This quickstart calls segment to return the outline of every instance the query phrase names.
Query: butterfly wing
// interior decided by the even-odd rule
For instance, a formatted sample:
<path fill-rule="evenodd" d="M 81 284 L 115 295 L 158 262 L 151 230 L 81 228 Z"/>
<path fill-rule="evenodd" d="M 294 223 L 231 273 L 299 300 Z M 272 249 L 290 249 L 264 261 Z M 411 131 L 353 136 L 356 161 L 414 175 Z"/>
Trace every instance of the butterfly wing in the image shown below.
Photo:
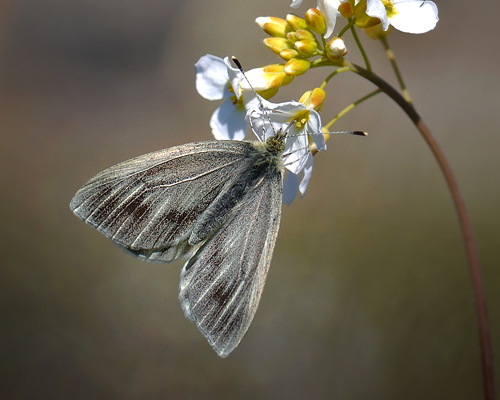
<path fill-rule="evenodd" d="M 192 320 L 207 339 L 219 356 L 226 357 L 239 343 L 249 327 L 257 309 L 269 267 L 278 232 L 281 213 L 282 193 L 282 176 L 278 170 L 270 169 L 233 211 L 231 216 L 226 222 L 193 256 L 185 265 L 181 273 L 180 292 L 179 296 L 183 310 L 188 318 Z"/>
<path fill-rule="evenodd" d="M 206 141 L 183 145 L 147 154 L 121 163 L 109 168 L 95 176 L 78 191 L 70 203 L 70 208 L 81 219 L 101 232 L 116 243 L 138 257 L 154 261 L 168 262 L 195 251 L 198 246 L 191 246 L 188 241 L 193 225 L 200 215 L 219 194 L 231 177 L 235 175 L 251 144 L 247 142 L 229 141 Z"/>

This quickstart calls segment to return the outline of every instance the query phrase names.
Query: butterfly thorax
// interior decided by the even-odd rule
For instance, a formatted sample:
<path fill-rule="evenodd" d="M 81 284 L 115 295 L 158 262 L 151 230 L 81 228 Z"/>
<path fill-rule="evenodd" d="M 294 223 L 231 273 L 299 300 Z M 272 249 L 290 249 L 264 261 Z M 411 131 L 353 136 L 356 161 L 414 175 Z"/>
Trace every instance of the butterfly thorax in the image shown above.
<path fill-rule="evenodd" d="M 282 156 L 285 148 L 285 135 L 280 132 L 269 138 L 264 142 L 253 142 L 252 144 L 257 152 L 252 154 L 254 168 L 258 169 L 265 168 L 274 167 L 273 169 L 283 173 L 284 169 L 283 160 Z"/>

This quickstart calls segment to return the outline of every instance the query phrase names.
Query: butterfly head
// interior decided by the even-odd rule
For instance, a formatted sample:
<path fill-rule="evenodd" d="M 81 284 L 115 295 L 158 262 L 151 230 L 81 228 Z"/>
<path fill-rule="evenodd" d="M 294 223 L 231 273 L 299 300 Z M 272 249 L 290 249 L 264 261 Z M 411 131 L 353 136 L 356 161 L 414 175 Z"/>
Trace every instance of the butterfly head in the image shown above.
<path fill-rule="evenodd" d="M 285 148 L 285 141 L 286 135 L 288 128 L 284 131 L 280 129 L 281 130 L 278 130 L 274 136 L 270 136 L 266 141 L 266 146 L 269 152 L 273 153 L 274 154 L 280 154 L 284 152 Z"/>

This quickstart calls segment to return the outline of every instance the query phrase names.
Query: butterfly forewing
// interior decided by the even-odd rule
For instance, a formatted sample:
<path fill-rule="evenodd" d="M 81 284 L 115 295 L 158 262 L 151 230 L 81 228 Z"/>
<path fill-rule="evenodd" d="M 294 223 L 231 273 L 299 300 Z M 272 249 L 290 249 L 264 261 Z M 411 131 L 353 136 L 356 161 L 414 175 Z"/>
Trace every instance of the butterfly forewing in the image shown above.
<path fill-rule="evenodd" d="M 140 257 L 160 261 L 172 261 L 194 250 L 187 242 L 194 223 L 200 215 L 227 184 L 228 178 L 234 176 L 251 145 L 247 142 L 225 141 L 209 141 L 188 144 L 147 154 L 113 166 L 95 176 L 78 191 L 71 202 L 70 207 L 77 216 L 110 238 L 116 243 Z"/>
<path fill-rule="evenodd" d="M 248 328 L 255 314 L 261 295 L 277 237 L 281 213 L 282 193 L 282 176 L 279 170 L 272 168 L 256 182 L 255 186 L 233 211 L 232 215 L 215 235 L 205 243 L 187 263 L 182 270 L 179 297 L 186 316 L 194 322 L 220 356 L 225 357 L 238 345 Z"/>

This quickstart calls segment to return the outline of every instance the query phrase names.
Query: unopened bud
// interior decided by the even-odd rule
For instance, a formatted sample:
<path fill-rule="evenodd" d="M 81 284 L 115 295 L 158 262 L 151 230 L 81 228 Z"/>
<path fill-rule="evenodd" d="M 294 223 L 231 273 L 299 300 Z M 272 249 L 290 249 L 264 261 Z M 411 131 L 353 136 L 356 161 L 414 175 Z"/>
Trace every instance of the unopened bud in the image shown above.
<path fill-rule="evenodd" d="M 303 56 L 308 57 L 312 56 L 315 52 L 317 48 L 317 44 L 315 40 L 311 39 L 306 39 L 295 42 L 295 47 Z"/>
<path fill-rule="evenodd" d="M 299 56 L 299 52 L 297 50 L 291 49 L 285 49 L 280 52 L 280 57 L 287 61 L 298 56 Z"/>
<path fill-rule="evenodd" d="M 295 30 L 307 28 L 307 24 L 305 20 L 304 19 L 299 17 L 294 14 L 289 14 L 286 16 L 286 20 L 293 30 Z"/>
<path fill-rule="evenodd" d="M 310 67 L 310 62 L 307 60 L 295 58 L 293 58 L 286 63 L 284 67 L 284 71 L 287 75 L 292 76 L 298 76 L 304 74 Z"/>
<path fill-rule="evenodd" d="M 347 19 L 352 17 L 354 14 L 354 0 L 350 0 L 348 1 L 342 2 L 339 7 L 338 10 L 340 12 L 341 16 Z"/>
<path fill-rule="evenodd" d="M 294 42 L 297 40 L 295 36 L 295 32 L 288 32 L 287 35 L 287 39 L 291 42 L 293 43 Z"/>
<path fill-rule="evenodd" d="M 314 39 L 315 37 L 313 33 L 308 30 L 304 29 L 298 29 L 294 34 L 296 40 L 310 39 Z"/>
<path fill-rule="evenodd" d="M 252 86 L 257 91 L 264 91 L 286 85 L 293 81 L 294 77 L 285 73 L 283 64 L 273 64 L 267 66 L 250 70 L 245 73 Z M 242 90 L 252 90 L 252 89 L 246 80 L 243 80 L 240 85 Z"/>
<path fill-rule="evenodd" d="M 347 53 L 347 49 L 345 45 L 345 43 L 342 38 L 336 37 L 332 39 L 326 44 L 326 50 L 327 56 L 330 60 L 335 61 L 339 59 L 341 57 L 346 55 Z"/>
<path fill-rule="evenodd" d="M 314 90 L 305 92 L 300 99 L 299 102 L 305 105 L 307 108 L 314 109 L 319 112 L 323 105 L 323 103 L 326 97 L 326 94 L 324 90 L 320 88 L 315 88 Z"/>
<path fill-rule="evenodd" d="M 272 51 L 276 54 L 279 55 L 281 51 L 285 49 L 289 49 L 293 48 L 293 44 L 286 39 L 285 38 L 275 37 L 270 37 L 272 38 L 268 38 L 264 39 L 264 44 Z"/>
<path fill-rule="evenodd" d="M 318 34 L 323 35 L 326 30 L 326 22 L 324 17 L 320 10 L 315 8 L 311 8 L 306 12 L 305 17 L 308 27 Z"/>
<path fill-rule="evenodd" d="M 255 21 L 265 32 L 271 36 L 276 37 L 286 38 L 286 35 L 291 29 L 286 20 L 280 18 L 274 17 L 258 17 Z"/>

